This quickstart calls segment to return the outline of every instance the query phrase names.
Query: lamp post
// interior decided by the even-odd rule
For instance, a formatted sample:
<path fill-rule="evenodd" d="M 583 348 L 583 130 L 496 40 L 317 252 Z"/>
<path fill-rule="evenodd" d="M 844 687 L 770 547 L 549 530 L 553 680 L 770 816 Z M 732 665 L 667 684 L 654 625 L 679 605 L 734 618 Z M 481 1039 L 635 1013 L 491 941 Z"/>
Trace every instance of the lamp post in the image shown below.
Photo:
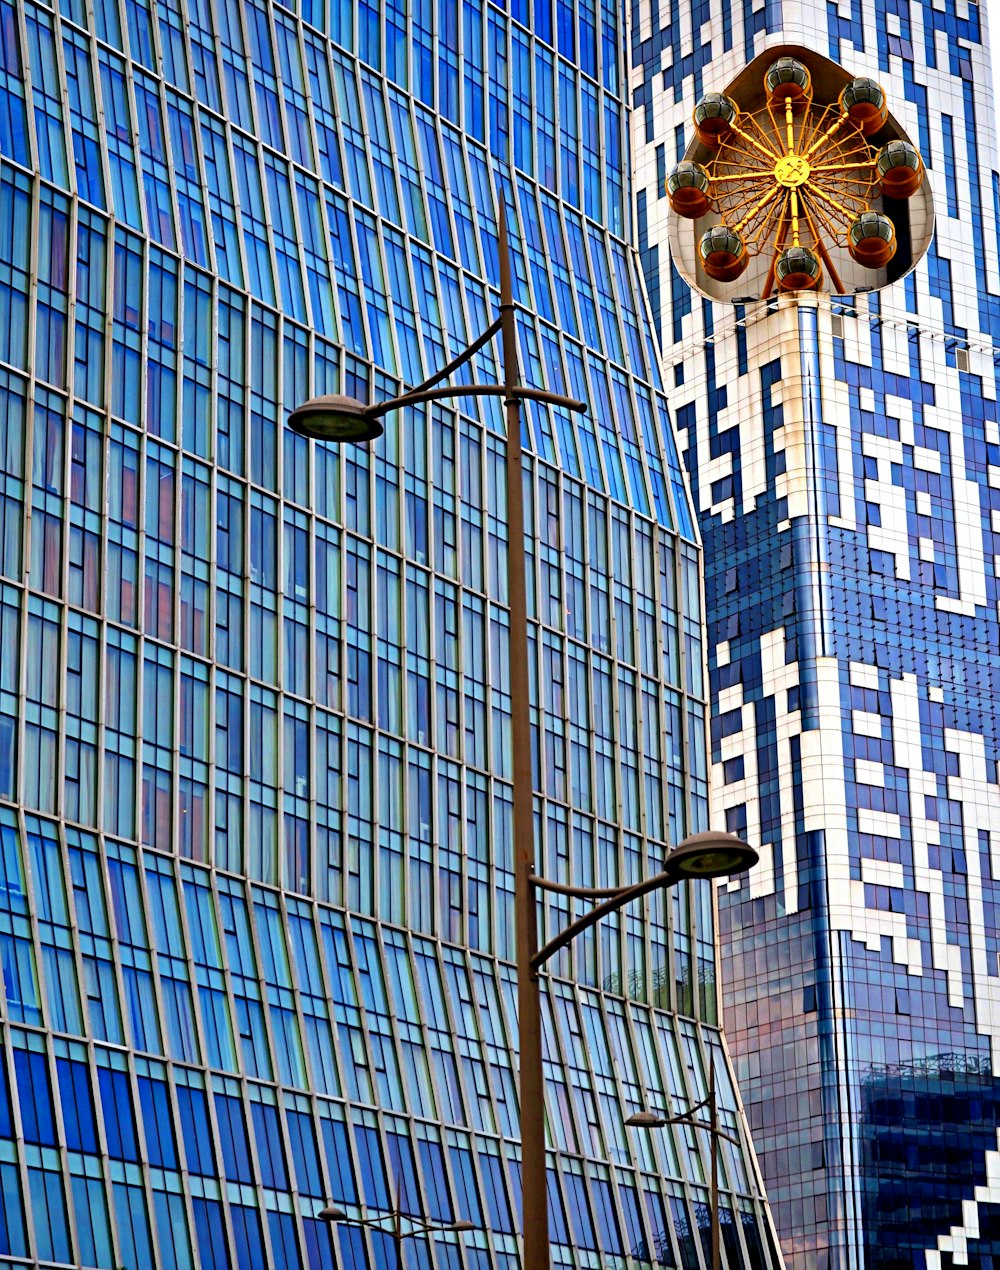
<path fill-rule="evenodd" d="M 388 400 L 367 405 L 352 398 L 336 395 L 317 397 L 291 412 L 288 425 L 301 436 L 328 441 L 369 441 L 382 434 L 381 416 L 410 405 L 469 396 L 502 397 L 506 415 L 507 586 L 510 615 L 509 670 L 511 697 L 512 791 L 515 887 L 515 931 L 518 999 L 520 1124 L 522 1148 L 522 1203 L 524 1270 L 550 1270 L 546 1182 L 541 1007 L 538 976 L 541 966 L 558 950 L 600 918 L 657 887 L 672 885 L 686 877 L 711 877 L 743 871 L 758 860 L 756 854 L 733 834 L 695 834 L 669 853 L 663 872 L 637 885 L 613 889 L 575 888 L 547 881 L 536 874 L 532 786 L 528 627 L 521 429 L 521 402 L 534 400 L 584 414 L 587 404 L 557 393 L 520 385 L 511 265 L 505 209 L 501 199 L 499 211 L 499 316 L 465 351 L 415 389 Z M 541 889 L 602 902 L 538 949 L 537 890 Z M 442 384 L 499 333 L 501 340 L 502 384 Z"/>
<path fill-rule="evenodd" d="M 317 1214 L 318 1218 L 330 1225 L 332 1234 L 332 1227 L 337 1224 L 351 1225 L 356 1227 L 372 1229 L 389 1235 L 393 1242 L 396 1255 L 397 1266 L 402 1270 L 403 1264 L 403 1240 L 434 1232 L 448 1233 L 467 1232 L 477 1229 L 472 1222 L 465 1220 L 450 1223 L 431 1221 L 420 1218 L 414 1218 L 398 1209 L 382 1217 L 364 1218 L 353 1218 L 343 1210 L 329 1205 Z M 392 1224 L 387 1229 L 384 1223 L 388 1222 Z M 407 1224 L 404 1230 L 404 1220 Z"/>
<path fill-rule="evenodd" d="M 509 654 L 515 890 L 515 916 L 518 972 L 519 1065 L 525 1270 L 547 1270 L 550 1265 L 546 1193 L 541 1016 L 537 975 L 527 971 L 537 945 L 537 917 L 534 904 L 535 849 L 532 798 L 528 626 L 526 593 L 521 425 L 521 401 L 534 400 L 583 413 L 587 404 L 553 392 L 520 385 L 511 265 L 505 209 L 501 199 L 499 221 L 499 315 L 471 346 L 415 389 L 389 400 L 368 405 L 344 396 L 322 396 L 306 403 L 290 413 L 289 426 L 302 436 L 329 441 L 369 441 L 382 433 L 381 416 L 409 405 L 475 395 L 502 397 L 506 415 L 507 586 L 510 613 Z M 503 385 L 480 384 L 441 385 L 499 333 Z"/>
<path fill-rule="evenodd" d="M 711 1270 L 721 1270 L 721 1240 L 719 1184 L 718 1175 L 718 1139 L 723 1138 L 739 1148 L 741 1144 L 738 1138 L 719 1127 L 718 1108 L 715 1082 L 714 1063 L 710 1055 L 709 1068 L 709 1088 L 707 1097 L 678 1114 L 665 1116 L 655 1112 L 643 1111 L 630 1116 L 625 1122 L 628 1126 L 649 1129 L 665 1127 L 671 1125 L 682 1125 L 708 1131 L 710 1143 L 710 1208 Z M 698 1112 L 707 1109 L 708 1120 L 696 1118 Z"/>

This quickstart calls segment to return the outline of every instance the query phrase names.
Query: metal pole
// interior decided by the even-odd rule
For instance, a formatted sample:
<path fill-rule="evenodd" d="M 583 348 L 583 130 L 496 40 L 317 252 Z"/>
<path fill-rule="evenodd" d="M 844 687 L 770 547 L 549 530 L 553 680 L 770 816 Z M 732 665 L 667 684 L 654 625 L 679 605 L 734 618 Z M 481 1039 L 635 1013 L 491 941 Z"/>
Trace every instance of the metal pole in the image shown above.
<path fill-rule="evenodd" d="M 390 1234 L 394 1249 L 396 1270 L 405 1270 L 403 1241 L 404 1237 L 401 1219 L 402 1215 L 402 1202 L 403 1184 L 401 1178 L 396 1178 L 390 1192 L 390 1197 L 393 1202 L 393 1209 L 391 1215 L 392 1224 Z"/>
<path fill-rule="evenodd" d="M 522 1214 L 524 1238 L 524 1270 L 550 1270 L 545 1157 L 545 1133 L 540 991 L 531 963 L 537 947 L 537 915 L 532 877 L 536 872 L 533 806 L 528 660 L 529 656 L 520 404 L 511 391 L 518 387 L 519 375 L 513 295 L 505 208 L 501 192 L 499 208 L 499 247 L 502 366 L 505 385 L 508 549 L 507 579 L 510 615 L 509 658 L 513 792 L 516 952 L 518 991 L 520 1129 L 522 1148 Z"/>
<path fill-rule="evenodd" d="M 720 1217 L 718 1167 L 718 1120 L 713 1053 L 709 1048 L 709 1086 L 711 1193 L 711 1250 L 712 1270 L 720 1270 Z"/>

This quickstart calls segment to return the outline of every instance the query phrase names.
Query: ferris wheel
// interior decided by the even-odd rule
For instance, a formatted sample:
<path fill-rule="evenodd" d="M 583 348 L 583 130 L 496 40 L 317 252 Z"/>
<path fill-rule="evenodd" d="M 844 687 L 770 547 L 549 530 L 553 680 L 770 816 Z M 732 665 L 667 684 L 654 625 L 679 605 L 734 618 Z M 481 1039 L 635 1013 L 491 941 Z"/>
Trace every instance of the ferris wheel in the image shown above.
<path fill-rule="evenodd" d="M 875 80 L 865 77 L 850 79 L 834 102 L 815 103 L 810 70 L 793 56 L 781 56 L 768 69 L 764 77 L 764 106 L 742 112 L 732 98 L 716 91 L 705 94 L 694 111 L 695 134 L 711 156 L 700 162 L 687 159 L 677 164 L 666 179 L 670 207 L 680 216 L 694 221 L 714 210 L 721 219 L 702 233 L 697 245 L 698 258 L 708 277 L 727 283 L 741 276 L 754 256 L 770 257 L 761 297 L 768 298 L 775 286 L 782 291 L 819 288 L 825 267 L 833 290 L 840 295 L 845 290 L 830 251 L 845 246 L 856 263 L 873 270 L 883 268 L 897 252 L 896 230 L 891 218 L 872 206 L 875 199 L 909 199 L 923 182 L 924 168 L 918 150 L 908 141 L 896 139 L 877 147 L 869 140 L 881 131 L 888 117 L 885 93 Z"/>

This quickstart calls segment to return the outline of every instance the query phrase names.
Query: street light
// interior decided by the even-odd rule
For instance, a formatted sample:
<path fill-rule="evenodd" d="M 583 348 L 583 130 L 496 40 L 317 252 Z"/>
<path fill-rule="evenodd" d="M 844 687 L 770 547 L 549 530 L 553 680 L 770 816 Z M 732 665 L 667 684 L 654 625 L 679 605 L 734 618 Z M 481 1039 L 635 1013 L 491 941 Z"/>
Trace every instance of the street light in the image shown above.
<path fill-rule="evenodd" d="M 499 219 L 499 315 L 471 346 L 418 387 L 390 400 L 367 405 L 342 395 L 319 396 L 291 412 L 288 425 L 300 435 L 321 440 L 366 442 L 381 434 L 380 418 L 393 410 L 429 401 L 472 396 L 492 396 L 504 399 L 506 418 L 506 491 L 508 535 L 507 577 L 510 614 L 509 667 L 511 701 L 512 789 L 515 880 L 515 919 L 518 948 L 519 1075 L 522 1141 L 522 1175 L 525 1270 L 549 1270 L 549 1249 L 543 1119 L 544 1111 L 540 999 L 537 975 L 531 972 L 521 953 L 533 952 L 538 936 L 532 879 L 535 865 L 528 664 L 529 660 L 525 562 L 520 402 L 530 399 L 580 413 L 587 411 L 587 404 L 553 392 L 521 386 L 520 381 L 511 264 L 505 209 L 501 200 Z M 499 334 L 503 384 L 441 384 Z"/>
<path fill-rule="evenodd" d="M 634 1114 L 625 1120 L 627 1126 L 646 1129 L 662 1128 L 671 1125 L 682 1125 L 708 1131 L 710 1143 L 710 1169 L 711 1179 L 710 1202 L 711 1270 L 721 1270 L 721 1248 L 720 1204 L 718 1178 L 718 1139 L 723 1138 L 738 1148 L 742 1146 L 738 1138 L 719 1127 L 715 1081 L 714 1064 L 710 1055 L 709 1066 L 709 1089 L 707 1097 L 679 1113 L 669 1116 L 646 1110 Z M 704 1109 L 708 1110 L 708 1119 L 698 1119 L 696 1114 Z"/>
<path fill-rule="evenodd" d="M 398 1267 L 403 1267 L 403 1240 L 429 1233 L 455 1233 L 472 1231 L 478 1228 L 471 1222 L 466 1220 L 451 1222 L 428 1221 L 422 1218 L 415 1218 L 397 1209 L 386 1215 L 369 1218 L 352 1218 L 346 1211 L 329 1205 L 318 1213 L 317 1217 L 332 1227 L 336 1224 L 350 1225 L 361 1228 L 367 1228 L 387 1234 L 393 1240 Z M 391 1222 L 391 1226 L 386 1229 L 385 1222 Z"/>
<path fill-rule="evenodd" d="M 708 831 L 689 836 L 666 854 L 663 871 L 637 883 L 615 888 L 592 888 L 556 883 L 534 874 L 529 879 L 532 890 L 544 890 L 576 898 L 586 898 L 602 901 L 546 942 L 541 949 L 532 950 L 523 963 L 531 976 L 536 977 L 542 965 L 558 951 L 602 918 L 654 890 L 670 887 L 688 879 L 708 879 L 745 872 L 758 862 L 758 855 L 749 845 L 734 835 L 723 832 Z M 519 974 L 522 965 L 519 952 Z"/>
<path fill-rule="evenodd" d="M 588 888 L 556 883 L 535 875 L 529 879 L 533 891 L 545 890 L 563 895 L 600 901 L 527 957 L 528 974 L 536 977 L 543 964 L 581 933 L 597 923 L 600 919 L 653 890 L 670 887 L 686 879 L 709 879 L 744 872 L 757 863 L 758 855 L 750 846 L 734 835 L 724 832 L 708 831 L 689 836 L 668 853 L 661 872 L 637 883 L 617 888 Z M 676 1123 L 688 1124 L 709 1129 L 711 1146 L 712 1270 L 719 1270 L 719 1238 L 717 1137 L 722 1136 L 739 1146 L 738 1140 L 718 1128 L 713 1067 L 710 1063 L 709 1096 L 677 1117 L 663 1118 L 652 1112 L 641 1112 L 625 1121 L 630 1126 L 650 1128 Z M 710 1110 L 710 1122 L 696 1121 L 691 1117 L 705 1106 Z M 544 1123 L 537 1130 L 544 1159 Z M 525 1134 L 524 1113 L 522 1106 L 522 1154 L 526 1150 L 523 1139 Z M 523 965 L 519 936 L 519 976 Z"/>
<path fill-rule="evenodd" d="M 410 405 L 469 396 L 502 397 L 506 414 L 507 577 L 510 618 L 508 651 L 511 706 L 512 792 L 519 1045 L 519 1094 L 522 1153 L 522 1205 L 524 1270 L 550 1270 L 545 1150 L 541 1007 L 538 974 L 542 965 L 559 949 L 600 918 L 657 887 L 673 885 L 687 877 L 714 877 L 743 871 L 757 861 L 756 853 L 731 834 L 698 834 L 687 839 L 667 855 L 663 872 L 644 882 L 616 889 L 573 888 L 547 881 L 536 874 L 531 757 L 532 740 L 529 695 L 529 658 L 520 402 L 529 400 L 585 414 L 587 404 L 555 392 L 521 386 L 505 207 L 501 199 L 499 211 L 499 316 L 465 351 L 415 389 L 385 401 L 368 404 L 340 395 L 319 396 L 291 411 L 288 424 L 297 434 L 318 440 L 366 442 L 382 434 L 381 416 Z M 538 950 L 536 892 L 540 889 L 603 901 Z M 442 384 L 497 335 L 501 335 L 502 384 Z"/>

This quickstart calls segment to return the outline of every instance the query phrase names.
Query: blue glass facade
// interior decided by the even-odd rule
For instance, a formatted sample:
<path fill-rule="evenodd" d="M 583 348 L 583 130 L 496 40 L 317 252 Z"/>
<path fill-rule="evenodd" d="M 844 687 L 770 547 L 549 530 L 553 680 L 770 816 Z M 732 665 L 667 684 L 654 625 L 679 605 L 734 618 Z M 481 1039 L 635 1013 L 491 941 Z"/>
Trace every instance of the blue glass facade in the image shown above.
<path fill-rule="evenodd" d="M 713 817 L 763 846 L 762 868 L 720 891 L 725 1020 L 787 1263 L 796 1268 L 994 1266 L 999 1258 L 996 1107 L 1000 1038 L 997 896 L 1000 876 L 1000 442 L 997 408 L 998 273 L 996 140 L 982 9 L 977 5 L 865 3 L 696 5 L 692 19 L 633 5 L 633 55 L 643 74 L 632 130 L 638 154 L 638 232 L 704 538 L 712 705 Z M 937 213 L 935 239 L 912 273 L 880 292 L 843 297 L 791 295 L 765 303 L 710 304 L 684 283 L 667 254 L 668 215 L 662 180 L 690 139 L 690 112 L 703 91 L 722 90 L 757 56 L 762 70 L 787 45 L 814 50 L 884 85 L 890 110 L 921 149 Z"/>
<path fill-rule="evenodd" d="M 432 1222 L 471 1221 L 475 1231 L 416 1239 L 407 1265 L 514 1269 L 519 1226 L 502 412 L 482 398 L 406 411 L 370 449 L 311 446 L 284 426 L 288 409 L 319 392 L 382 398 L 426 377 L 486 327 L 496 298 L 498 198 L 511 224 L 525 378 L 592 403 L 581 422 L 536 403 L 525 410 L 536 806 L 540 866 L 553 881 L 613 887 L 657 869 L 668 844 L 708 824 L 700 551 L 629 237 L 624 13 L 608 0 L 527 3 L 180 0 L 0 2 L 0 966 L 0 1264 L 183 1269 L 394 1265 L 387 1238 L 343 1223 L 332 1234 L 315 1216 L 329 1202 L 360 1219 L 399 1209 Z M 622 1124 L 640 1106 L 677 1108 L 704 1097 L 713 1063 L 726 1125 L 747 1137 L 718 1029 L 712 892 L 698 883 L 615 917 L 563 955 L 544 995 L 554 1263 L 569 1266 L 704 1267 L 708 1238 L 708 1144 L 684 1128 L 636 1138 Z M 759 1270 L 777 1263 L 752 1152 L 723 1145 L 721 1222 L 727 1266 Z M 557 894 L 545 901 L 548 930 L 574 915 Z M 475 375 L 496 381 L 495 350 L 476 356 Z"/>

